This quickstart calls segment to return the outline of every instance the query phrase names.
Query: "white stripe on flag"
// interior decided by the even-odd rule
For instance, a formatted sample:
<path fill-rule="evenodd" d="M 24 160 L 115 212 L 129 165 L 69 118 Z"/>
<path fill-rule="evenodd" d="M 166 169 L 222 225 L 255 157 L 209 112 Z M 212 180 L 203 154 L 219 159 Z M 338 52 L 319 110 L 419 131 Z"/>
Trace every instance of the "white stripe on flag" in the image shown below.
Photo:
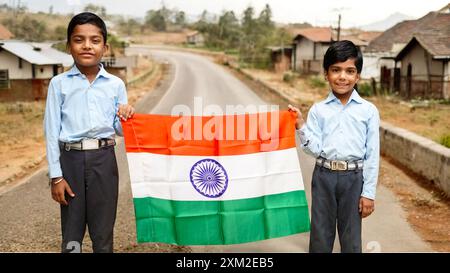
<path fill-rule="evenodd" d="M 184 156 L 164 155 L 148 153 L 127 153 L 129 165 L 133 196 L 135 198 L 152 197 L 164 199 L 191 201 L 215 201 L 243 199 L 304 189 L 296 148 L 243 155 L 225 156 Z M 193 165 L 203 159 L 213 159 L 219 162 L 228 173 L 228 186 L 223 195 L 217 198 L 208 198 L 196 191 L 190 181 L 190 172 Z"/>

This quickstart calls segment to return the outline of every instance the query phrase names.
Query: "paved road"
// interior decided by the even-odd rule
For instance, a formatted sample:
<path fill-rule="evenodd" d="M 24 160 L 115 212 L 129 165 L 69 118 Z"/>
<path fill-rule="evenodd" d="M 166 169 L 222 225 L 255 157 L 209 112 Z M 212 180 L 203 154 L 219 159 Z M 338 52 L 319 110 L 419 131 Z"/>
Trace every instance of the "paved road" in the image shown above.
<path fill-rule="evenodd" d="M 137 104 L 138 112 L 170 114 L 174 106 L 182 104 L 194 109 L 195 102 L 193 98 L 197 97 L 197 103 L 202 105 L 206 115 L 212 113 L 213 109 L 206 107 L 213 104 L 224 110 L 227 105 L 266 105 L 271 102 L 265 102 L 243 84 L 222 68 L 203 57 L 190 54 L 151 48 L 134 47 L 129 49 L 128 54 L 149 54 L 172 64 L 171 80 Z M 60 239 L 58 206 L 51 200 L 47 184 L 46 169 L 39 171 L 23 184 L 0 195 L 0 251 L 57 251 Z M 423 242 L 412 230 L 405 219 L 405 215 L 392 193 L 383 187 L 379 187 L 376 213 L 363 223 L 363 244 L 365 251 L 402 252 L 431 251 L 428 245 Z M 159 249 L 146 245 L 134 246 L 135 235 L 134 214 L 132 206 L 127 164 L 125 157 L 123 142 L 119 141 L 116 151 L 121 176 L 118 218 L 115 231 L 116 251 L 168 251 L 162 244 Z M 239 245 L 217 246 L 196 246 L 191 249 L 196 252 L 306 252 L 308 244 L 308 233 Z M 299 154 L 307 195 L 310 201 L 310 183 L 313 161 L 299 150 Z M 87 250 L 90 244 L 87 239 Z M 334 251 L 339 251 L 338 245 Z"/>

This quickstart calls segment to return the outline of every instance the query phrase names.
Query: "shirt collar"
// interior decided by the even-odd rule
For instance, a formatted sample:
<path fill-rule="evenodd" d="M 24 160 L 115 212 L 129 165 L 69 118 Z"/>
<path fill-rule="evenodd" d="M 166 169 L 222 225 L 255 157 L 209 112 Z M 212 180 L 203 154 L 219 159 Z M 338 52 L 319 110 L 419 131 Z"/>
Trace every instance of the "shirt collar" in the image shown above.
<path fill-rule="evenodd" d="M 360 97 L 358 93 L 354 88 L 352 92 L 352 93 L 349 99 L 349 102 L 354 101 L 357 103 L 361 104 L 363 102 L 361 97 Z M 337 98 L 334 94 L 333 92 L 330 92 L 328 96 L 325 100 L 326 105 L 327 104 L 332 101 L 337 100 Z"/>
<path fill-rule="evenodd" d="M 97 77 L 101 76 L 109 79 L 111 74 L 107 72 L 104 68 L 103 64 L 101 63 L 99 63 L 100 70 L 99 71 L 97 75 Z M 82 74 L 79 70 L 77 66 L 74 64 L 68 72 L 68 75 L 71 76 L 80 75 Z"/>

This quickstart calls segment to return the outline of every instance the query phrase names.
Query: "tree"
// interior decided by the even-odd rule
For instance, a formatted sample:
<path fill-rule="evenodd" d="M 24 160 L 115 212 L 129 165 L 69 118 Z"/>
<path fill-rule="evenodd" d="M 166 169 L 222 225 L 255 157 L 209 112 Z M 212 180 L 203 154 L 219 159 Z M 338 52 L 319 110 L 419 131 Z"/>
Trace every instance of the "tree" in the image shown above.
<path fill-rule="evenodd" d="M 147 12 L 146 19 L 146 25 L 148 25 L 153 29 L 159 31 L 166 31 L 167 27 L 167 23 L 165 18 L 163 14 L 165 12 L 162 10 L 150 10 Z"/>
<path fill-rule="evenodd" d="M 103 6 L 93 4 L 89 4 L 84 7 L 84 9 L 85 11 L 94 13 L 102 17 L 106 17 L 107 13 L 106 12 L 106 8 Z"/>
<path fill-rule="evenodd" d="M 175 24 L 177 25 L 184 26 L 186 23 L 186 18 L 185 13 L 184 11 L 180 11 L 176 13 L 175 18 Z"/>

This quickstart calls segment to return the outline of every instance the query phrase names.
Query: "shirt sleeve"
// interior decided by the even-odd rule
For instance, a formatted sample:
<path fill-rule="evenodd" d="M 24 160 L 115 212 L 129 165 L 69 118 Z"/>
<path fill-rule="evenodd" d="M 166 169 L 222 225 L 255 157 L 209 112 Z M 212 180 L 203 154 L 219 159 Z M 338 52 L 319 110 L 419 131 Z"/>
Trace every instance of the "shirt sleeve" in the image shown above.
<path fill-rule="evenodd" d="M 363 175 L 364 181 L 363 186 L 363 190 L 361 196 L 374 200 L 375 200 L 379 168 L 380 152 L 379 125 L 380 121 L 379 114 L 378 110 L 374 107 L 373 114 L 369 120 L 368 125 L 367 131 L 366 146 L 366 152 L 364 160 Z"/>
<path fill-rule="evenodd" d="M 322 151 L 322 132 L 317 113 L 316 114 L 317 108 L 314 104 L 309 111 L 306 123 L 297 131 L 300 139 L 302 148 L 306 153 L 315 157 L 319 157 Z"/>
<path fill-rule="evenodd" d="M 47 96 L 45 112 L 44 119 L 44 132 L 46 139 L 46 148 L 47 158 L 49 169 L 49 177 L 51 178 L 63 176 L 60 164 L 60 159 L 59 139 L 61 128 L 61 115 L 62 99 L 59 90 L 55 86 L 54 80 L 52 80 L 49 85 Z"/>
<path fill-rule="evenodd" d="M 126 89 L 125 84 L 121 81 L 120 86 L 119 84 L 118 97 L 115 106 L 115 112 L 116 114 L 114 118 L 114 124 L 113 124 L 116 134 L 120 136 L 123 136 L 123 132 L 120 119 L 117 115 L 118 110 L 120 105 L 128 104 L 127 92 Z"/>

